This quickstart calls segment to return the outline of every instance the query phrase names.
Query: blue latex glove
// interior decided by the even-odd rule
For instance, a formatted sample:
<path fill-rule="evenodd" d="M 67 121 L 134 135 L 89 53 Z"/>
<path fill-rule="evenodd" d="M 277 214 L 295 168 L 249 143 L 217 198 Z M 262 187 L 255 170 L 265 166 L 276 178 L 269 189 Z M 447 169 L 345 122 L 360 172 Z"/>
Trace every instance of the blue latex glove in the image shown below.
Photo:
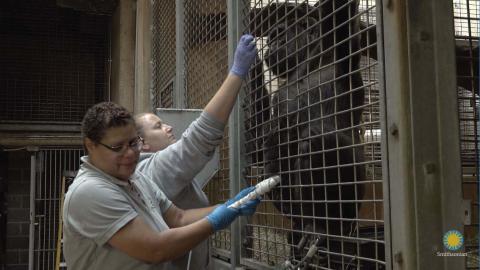
<path fill-rule="evenodd" d="M 256 199 L 247 201 L 245 204 L 241 205 L 238 209 L 239 211 L 239 215 L 243 216 L 247 216 L 252 215 L 255 213 L 257 205 L 261 202 L 259 198 Z M 245 188 L 238 193 L 235 197 L 227 201 L 225 204 L 227 207 L 239 200 L 250 193 L 251 192 L 255 190 L 255 186 L 252 186 Z"/>
<path fill-rule="evenodd" d="M 255 59 L 257 54 L 257 50 L 255 44 L 253 36 L 249 34 L 246 34 L 241 37 L 236 49 L 234 56 L 234 60 L 230 72 L 240 77 L 244 78 L 248 72 L 252 63 L 253 63 Z"/>
<path fill-rule="evenodd" d="M 247 201 L 247 202 L 243 204 L 238 208 L 239 214 L 239 215 L 244 216 L 250 216 L 254 214 L 257 206 L 261 201 L 258 197 L 257 199 Z"/>
<path fill-rule="evenodd" d="M 210 223 L 212 226 L 214 231 L 216 231 L 224 229 L 231 224 L 240 213 L 239 209 L 229 208 L 225 205 L 227 204 L 221 204 L 216 208 L 209 214 L 205 217 Z"/>
<path fill-rule="evenodd" d="M 240 216 L 252 215 L 255 213 L 257 205 L 261 202 L 259 198 L 254 200 L 250 200 L 243 204 L 238 208 L 228 208 L 228 206 L 242 198 L 255 189 L 255 186 L 251 186 L 246 188 L 241 191 L 233 198 L 229 200 L 225 203 L 220 205 L 216 208 L 209 214 L 206 217 L 208 221 L 212 224 L 214 231 L 222 230 L 228 226 L 234 221 L 236 217 Z"/>
<path fill-rule="evenodd" d="M 226 202 L 225 201 L 226 206 L 230 206 L 233 203 L 237 201 L 245 196 L 255 189 L 255 186 L 252 186 L 245 188 L 238 193 L 235 197 L 230 199 Z"/>

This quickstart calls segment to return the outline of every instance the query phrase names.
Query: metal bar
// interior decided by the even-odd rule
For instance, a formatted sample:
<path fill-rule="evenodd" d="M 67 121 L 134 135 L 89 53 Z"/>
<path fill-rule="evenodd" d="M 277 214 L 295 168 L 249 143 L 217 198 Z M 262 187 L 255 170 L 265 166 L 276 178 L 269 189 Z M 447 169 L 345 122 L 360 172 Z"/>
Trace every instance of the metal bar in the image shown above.
<path fill-rule="evenodd" d="M 41 171 L 42 176 L 40 180 L 41 186 L 40 191 L 37 195 L 37 201 L 41 203 L 43 212 L 41 214 L 42 221 L 40 229 L 37 233 L 38 233 L 42 240 L 41 244 L 37 246 L 37 252 L 42 255 L 39 261 L 40 267 L 39 269 L 45 269 L 48 262 L 48 255 L 47 250 L 48 246 L 49 218 L 49 203 L 48 199 L 49 187 L 49 181 L 53 171 L 55 170 L 55 162 L 52 151 L 46 150 L 46 158 Z"/>
<path fill-rule="evenodd" d="M 241 170 L 245 164 L 241 160 L 240 144 L 241 122 L 239 118 L 241 114 L 238 99 L 237 99 L 229 119 L 228 130 L 229 138 L 229 159 L 230 197 L 235 196 L 240 190 L 242 186 L 241 179 L 242 179 Z M 239 13 L 238 5 L 241 1 L 227 0 L 227 17 L 228 57 L 229 68 L 233 63 L 233 57 L 237 41 L 238 34 L 237 30 L 238 22 L 238 11 Z M 231 239 L 230 237 L 231 251 L 230 255 L 231 261 L 231 269 L 235 269 L 240 263 L 240 257 L 241 253 L 240 249 L 241 243 L 240 227 L 241 219 L 237 219 L 231 226 Z"/>
<path fill-rule="evenodd" d="M 36 207 L 38 198 L 37 194 L 42 191 L 41 190 L 41 176 L 42 178 L 41 172 L 45 170 L 44 169 L 43 167 L 45 160 L 45 156 L 46 156 L 44 151 L 40 151 L 37 156 L 38 158 L 37 163 L 37 167 L 39 171 L 36 173 L 38 174 L 35 185 L 35 190 L 34 195 L 35 205 Z M 37 216 L 37 213 L 35 213 L 35 218 L 36 222 L 35 229 L 35 236 L 36 242 L 34 243 L 38 246 L 41 242 L 40 233 L 36 232 L 41 228 L 42 220 L 41 216 Z M 40 269 L 40 255 L 38 251 L 38 249 L 34 249 L 35 265 L 36 263 L 35 269 Z"/>
<path fill-rule="evenodd" d="M 253 269 L 260 270 L 272 270 L 276 269 L 275 267 L 266 265 L 266 264 L 250 259 L 243 259 L 242 257 L 241 261 L 242 265 L 244 265 Z"/>
<path fill-rule="evenodd" d="M 30 208 L 29 215 L 30 219 L 29 232 L 29 259 L 28 270 L 34 270 L 34 250 L 35 228 L 35 193 L 36 159 L 36 152 L 31 152 L 30 160 L 31 164 L 30 169 Z"/>
<path fill-rule="evenodd" d="M 49 219 L 48 240 L 48 269 L 54 269 L 54 263 L 55 247 L 52 243 L 56 236 L 56 230 L 57 208 L 56 210 L 57 202 L 56 191 L 60 182 L 58 181 L 63 165 L 65 161 L 65 157 L 62 150 L 55 152 L 55 160 L 54 164 L 55 168 L 54 171 L 49 179 L 49 192 L 48 196 L 49 202 Z"/>
<path fill-rule="evenodd" d="M 178 108 L 185 108 L 187 103 L 186 97 L 185 78 L 186 67 L 185 60 L 185 21 L 184 23 L 185 15 L 185 0 L 176 0 L 176 7 L 175 5 L 176 16 L 176 68 L 174 99 L 173 103 L 173 107 Z"/>
<path fill-rule="evenodd" d="M 231 269 L 231 265 L 229 263 L 219 259 L 215 258 L 214 257 L 211 261 L 211 262 L 213 269 L 220 270 L 224 270 Z"/>
<path fill-rule="evenodd" d="M 0 132 L 0 145 L 12 147 L 25 146 L 60 145 L 64 146 L 67 145 L 78 145 L 82 143 L 81 137 L 79 134 L 73 135 L 62 134 L 54 135 L 48 135 L 37 133 L 32 134 L 24 133 L 9 133 L 1 134 Z"/>
<path fill-rule="evenodd" d="M 55 122 L 57 123 L 40 122 L 10 121 L 1 121 L 0 126 L 0 130 L 5 131 L 18 131 L 22 132 L 29 131 L 43 131 L 74 132 L 80 132 L 80 122 Z"/>
<path fill-rule="evenodd" d="M 62 189 L 62 184 L 61 173 L 64 168 L 66 168 L 65 164 L 67 163 L 68 155 L 66 155 L 64 150 L 61 150 L 59 154 L 60 155 L 59 160 L 61 163 L 53 178 L 53 185 L 51 189 L 51 209 L 52 209 L 51 213 L 52 217 L 51 226 L 52 230 L 50 234 L 51 236 L 49 244 L 49 248 L 51 251 L 49 267 L 52 267 L 49 269 L 55 269 L 56 261 L 56 241 L 55 241 L 59 231 L 58 224 L 58 212 L 56 212 L 60 210 L 59 199 L 59 195 L 61 187 Z"/>
<path fill-rule="evenodd" d="M 111 101 L 111 97 L 112 71 L 112 24 L 112 20 L 108 20 L 107 41 L 107 47 L 108 51 L 107 56 L 109 57 L 105 60 L 107 61 L 106 65 L 106 78 L 104 79 L 106 86 L 106 88 L 102 96 L 105 101 Z"/>
<path fill-rule="evenodd" d="M 52 174 L 52 169 L 55 165 L 52 156 L 52 151 L 47 151 L 48 155 L 48 159 L 45 160 L 44 167 L 42 170 L 43 174 L 43 178 L 41 181 L 42 187 L 41 192 L 37 195 L 37 199 L 43 203 L 42 224 L 41 230 L 39 234 L 42 239 L 42 244 L 38 248 L 38 252 L 42 255 L 42 259 L 40 262 L 43 269 L 45 268 L 45 263 L 48 263 L 48 256 L 46 248 L 48 245 L 47 239 L 49 219 L 48 213 L 49 207 L 47 198 L 48 190 L 47 183 L 48 185 L 48 176 Z"/>
<path fill-rule="evenodd" d="M 376 12 L 377 34 L 379 38 L 377 42 L 377 52 L 379 67 L 379 82 L 380 92 L 379 90 L 380 98 L 380 125 L 383 132 L 384 136 L 381 136 L 382 173 L 383 179 L 382 187 L 383 193 L 384 234 L 385 248 L 385 264 L 386 270 L 391 270 L 393 266 L 392 261 L 391 232 L 390 184 L 388 180 L 390 179 L 390 173 L 388 163 L 388 136 L 386 136 L 387 124 L 386 95 L 385 91 L 386 87 L 385 74 L 384 38 L 383 19 L 383 0 L 376 0 L 376 5 L 377 7 Z"/>
<path fill-rule="evenodd" d="M 50 265 L 51 257 L 50 241 L 52 237 L 51 231 L 52 221 L 51 215 L 54 215 L 55 212 L 52 208 L 52 193 L 53 183 L 52 178 L 56 177 L 57 165 L 57 153 L 51 151 L 53 155 L 53 159 L 52 166 L 50 166 L 51 174 L 50 172 L 50 177 L 46 176 L 45 182 L 46 189 L 46 193 L 43 195 L 45 202 L 47 205 L 45 208 L 46 221 L 45 224 L 46 228 L 46 232 L 44 237 L 46 243 L 44 247 L 44 252 L 46 256 L 46 263 L 43 264 L 44 268 L 53 269 Z M 53 166 L 53 172 L 52 168 Z"/>
<path fill-rule="evenodd" d="M 213 247 L 212 250 L 213 252 L 214 250 L 214 254 L 221 258 L 225 258 L 226 262 L 228 259 L 226 259 L 226 258 L 230 258 L 231 257 L 230 253 L 231 253 L 230 251 L 222 248 L 217 248 Z"/>

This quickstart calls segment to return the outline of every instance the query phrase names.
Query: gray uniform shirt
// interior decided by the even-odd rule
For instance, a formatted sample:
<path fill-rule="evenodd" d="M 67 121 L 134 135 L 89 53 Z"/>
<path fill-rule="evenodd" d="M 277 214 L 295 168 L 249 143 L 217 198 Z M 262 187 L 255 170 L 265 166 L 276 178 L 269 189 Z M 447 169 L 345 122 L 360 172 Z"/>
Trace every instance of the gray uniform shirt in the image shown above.
<path fill-rule="evenodd" d="M 203 183 L 193 177 L 189 178 L 183 177 L 172 177 L 165 175 L 166 171 L 156 170 L 158 164 L 163 162 L 163 151 L 170 150 L 169 148 L 177 148 L 181 146 L 183 140 L 181 139 L 165 149 L 155 153 L 142 153 L 136 170 L 150 176 L 169 199 L 178 207 L 182 209 L 189 209 L 205 207 L 209 205 L 208 198 L 202 189 Z M 200 270 L 207 269 L 209 264 L 209 248 L 208 239 L 195 247 L 191 252 L 191 256 L 187 254 L 181 258 L 177 259 L 173 269 L 186 270 L 189 264 L 191 269 Z M 213 149 L 221 143 L 223 133 L 224 125 L 220 124 L 211 119 L 213 125 L 217 126 L 212 131 L 216 130 L 215 139 L 211 137 L 210 142 Z M 213 156 L 213 152 L 209 152 L 208 159 L 197 160 L 203 168 L 209 159 Z M 189 136 L 189 128 L 183 133 L 182 138 Z M 179 168 L 186 168 L 182 165 L 179 165 Z M 190 258 L 190 264 L 187 263 Z"/>
<path fill-rule="evenodd" d="M 113 248 L 108 244 L 108 240 L 120 229 L 130 221 L 139 215 L 155 230 L 160 232 L 169 228 L 161 215 L 171 206 L 171 202 L 157 185 L 165 179 L 179 183 L 183 182 L 190 183 L 192 178 L 200 171 L 213 154 L 216 146 L 221 142 L 224 126 L 203 112 L 199 119 L 193 122 L 178 142 L 159 152 L 153 154 L 141 170 L 137 169 L 128 182 L 122 181 L 108 175 L 88 163 L 88 157 L 82 157 L 83 163 L 77 176 L 66 194 L 64 205 L 64 253 L 68 268 L 72 270 L 103 269 L 134 270 L 184 269 L 185 257 L 167 263 L 153 265 L 135 259 Z"/>
<path fill-rule="evenodd" d="M 207 207 L 209 204 L 208 198 L 202 189 L 202 183 L 194 178 L 193 178 L 188 181 L 171 181 L 171 179 L 163 179 L 157 184 L 160 188 L 173 203 L 178 207 L 182 209 L 189 209 Z M 177 259 L 176 269 L 181 270 L 199 270 L 208 269 L 209 265 L 209 244 L 207 239 L 191 250 L 191 254 L 187 254 L 181 258 Z M 155 155 L 150 154 L 142 155 L 142 159 L 137 166 L 137 170 L 147 173 L 148 172 L 152 172 L 151 168 L 152 163 L 150 159 L 157 158 Z"/>

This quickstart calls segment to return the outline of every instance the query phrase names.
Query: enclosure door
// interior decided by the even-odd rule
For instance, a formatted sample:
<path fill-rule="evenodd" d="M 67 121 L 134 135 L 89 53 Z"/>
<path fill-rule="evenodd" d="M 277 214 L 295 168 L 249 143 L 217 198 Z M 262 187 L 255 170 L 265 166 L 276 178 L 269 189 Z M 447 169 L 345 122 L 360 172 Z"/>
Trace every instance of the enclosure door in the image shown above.
<path fill-rule="evenodd" d="M 80 157 L 84 154 L 84 150 L 80 147 L 72 148 L 44 148 L 32 155 L 31 163 L 32 175 L 32 184 L 30 188 L 30 197 L 31 203 L 30 216 L 35 218 L 31 219 L 30 230 L 29 269 L 42 270 L 50 270 L 55 269 L 55 264 L 58 242 L 60 237 L 59 230 L 61 226 L 61 208 L 62 196 L 64 192 L 70 181 L 67 181 L 62 187 L 62 180 L 65 176 L 72 180 L 72 173 L 76 172 L 79 168 L 80 162 Z"/>

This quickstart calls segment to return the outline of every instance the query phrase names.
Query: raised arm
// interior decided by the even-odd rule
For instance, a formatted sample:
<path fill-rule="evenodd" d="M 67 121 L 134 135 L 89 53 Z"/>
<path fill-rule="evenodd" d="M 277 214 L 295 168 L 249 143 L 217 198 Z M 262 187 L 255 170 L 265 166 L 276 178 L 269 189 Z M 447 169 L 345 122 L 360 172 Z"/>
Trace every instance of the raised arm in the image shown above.
<path fill-rule="evenodd" d="M 247 34 L 242 36 L 235 52 L 233 64 L 227 77 L 217 92 L 203 110 L 222 123 L 226 123 L 234 104 L 242 83 L 243 78 L 245 77 L 249 70 L 251 65 L 255 59 L 257 52 L 253 36 Z"/>
<path fill-rule="evenodd" d="M 229 115 L 233 107 L 242 83 L 242 79 L 246 76 L 257 54 L 253 36 L 249 35 L 245 35 L 241 37 L 236 50 L 233 64 L 227 77 L 217 92 L 205 107 L 201 117 L 191 124 L 187 130 L 177 142 L 161 151 L 157 152 L 147 159 L 140 162 L 137 169 L 150 176 L 155 183 L 162 189 L 169 198 L 175 198 L 212 157 L 215 149 L 222 141 L 224 127 L 228 120 Z"/>

